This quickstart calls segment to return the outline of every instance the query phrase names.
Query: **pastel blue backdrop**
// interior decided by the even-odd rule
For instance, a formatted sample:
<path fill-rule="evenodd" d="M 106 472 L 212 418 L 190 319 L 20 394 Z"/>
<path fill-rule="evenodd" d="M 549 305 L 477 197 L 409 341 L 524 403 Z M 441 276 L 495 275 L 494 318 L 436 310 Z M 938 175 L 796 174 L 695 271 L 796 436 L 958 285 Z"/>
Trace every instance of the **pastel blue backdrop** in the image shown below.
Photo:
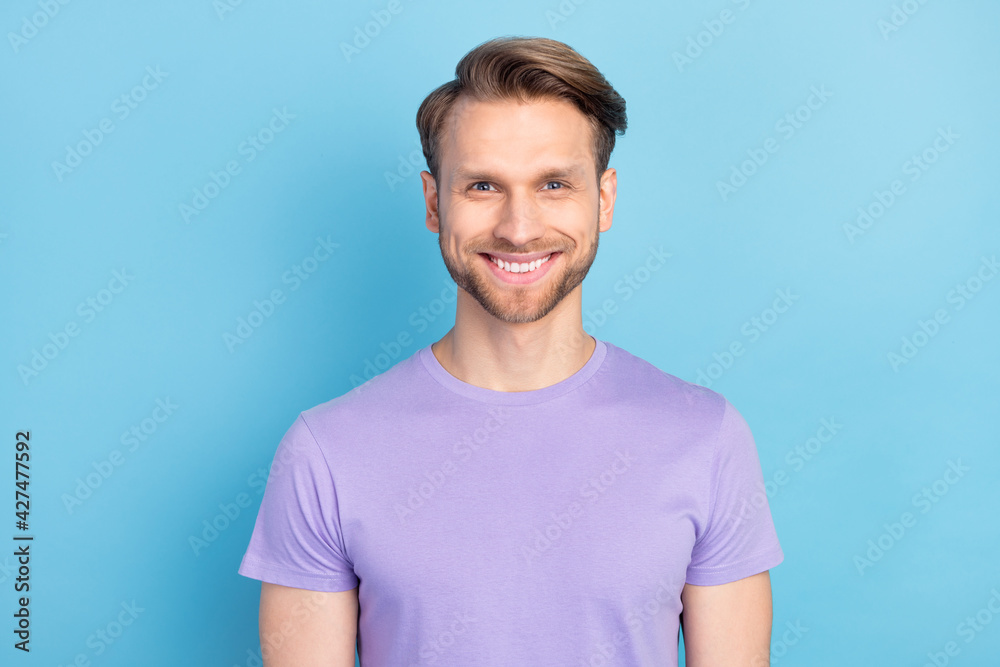
<path fill-rule="evenodd" d="M 356 2 L 199 0 L 155 3 L 15 0 L 3 4 L 0 213 L 3 488 L 0 570 L 0 663 L 14 665 L 256 665 L 258 582 L 237 576 L 275 446 L 300 411 L 332 398 L 446 333 L 455 309 L 440 298 L 451 282 L 423 217 L 414 113 L 427 92 L 452 77 L 457 60 L 478 43 L 505 33 L 563 39 L 598 66 L 627 101 L 629 124 L 612 157 L 619 184 L 616 214 L 583 289 L 586 330 L 686 380 L 711 386 L 737 407 L 753 429 L 785 561 L 771 572 L 774 595 L 772 665 L 996 665 L 1000 649 L 1000 461 L 997 432 L 1000 305 L 998 204 L 1000 8 L 995 2 L 724 0 L 705 2 Z M 30 655 L 15 649 L 15 534 L 31 534 Z M 30 527 L 14 528 L 15 433 L 30 429 Z M 670 256 L 656 271 L 645 264 L 654 250 Z"/>

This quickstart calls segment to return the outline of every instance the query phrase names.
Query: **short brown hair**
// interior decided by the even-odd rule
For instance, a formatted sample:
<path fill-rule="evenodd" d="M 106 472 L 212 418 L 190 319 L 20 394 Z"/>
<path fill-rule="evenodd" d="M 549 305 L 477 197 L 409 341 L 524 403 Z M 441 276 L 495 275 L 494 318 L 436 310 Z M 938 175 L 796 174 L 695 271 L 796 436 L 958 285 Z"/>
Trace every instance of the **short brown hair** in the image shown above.
<path fill-rule="evenodd" d="M 546 98 L 564 99 L 573 103 L 588 119 L 593 130 L 594 151 L 598 180 L 606 169 L 615 144 L 616 134 L 624 135 L 627 125 L 625 101 L 592 63 L 566 44 L 552 39 L 506 36 L 484 42 L 467 53 L 456 65 L 456 78 L 440 86 L 429 94 L 419 107 L 416 118 L 423 153 L 432 176 L 438 176 L 440 138 L 449 113 L 460 96 L 465 95 L 477 101 L 497 101 L 514 100 L 525 102 Z"/>

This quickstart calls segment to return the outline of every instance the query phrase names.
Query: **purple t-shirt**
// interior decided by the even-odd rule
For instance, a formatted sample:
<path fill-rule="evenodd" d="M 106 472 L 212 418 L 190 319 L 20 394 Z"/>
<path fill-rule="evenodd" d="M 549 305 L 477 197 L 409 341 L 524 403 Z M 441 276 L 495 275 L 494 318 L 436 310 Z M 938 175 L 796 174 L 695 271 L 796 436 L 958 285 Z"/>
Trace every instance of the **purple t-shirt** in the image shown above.
<path fill-rule="evenodd" d="M 411 665 L 677 665 L 681 589 L 685 583 L 716 586 L 773 568 L 784 560 L 766 499 L 756 446 L 745 420 L 722 395 L 671 375 L 609 342 L 597 340 L 592 357 L 575 374 L 556 384 L 533 391 L 501 392 L 464 383 L 443 368 L 428 345 L 362 386 L 301 413 L 280 441 L 240 574 L 271 583 L 319 591 L 344 591 L 359 585 L 359 656 L 363 667 L 403 667 Z"/>

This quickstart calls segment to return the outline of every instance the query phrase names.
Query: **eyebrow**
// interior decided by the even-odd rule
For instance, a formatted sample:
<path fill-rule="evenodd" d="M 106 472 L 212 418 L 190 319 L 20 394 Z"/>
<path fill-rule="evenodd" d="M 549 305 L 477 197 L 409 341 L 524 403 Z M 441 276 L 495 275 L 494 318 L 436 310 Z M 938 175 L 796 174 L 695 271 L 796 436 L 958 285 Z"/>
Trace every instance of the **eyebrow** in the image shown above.
<path fill-rule="evenodd" d="M 540 171 L 536 176 L 536 180 L 547 180 L 559 178 L 583 177 L 583 170 L 579 165 L 574 165 L 570 167 L 563 167 L 551 168 Z M 491 181 L 498 180 L 496 176 L 488 171 L 484 170 L 468 170 L 459 166 L 453 173 L 453 178 L 457 181 Z"/>

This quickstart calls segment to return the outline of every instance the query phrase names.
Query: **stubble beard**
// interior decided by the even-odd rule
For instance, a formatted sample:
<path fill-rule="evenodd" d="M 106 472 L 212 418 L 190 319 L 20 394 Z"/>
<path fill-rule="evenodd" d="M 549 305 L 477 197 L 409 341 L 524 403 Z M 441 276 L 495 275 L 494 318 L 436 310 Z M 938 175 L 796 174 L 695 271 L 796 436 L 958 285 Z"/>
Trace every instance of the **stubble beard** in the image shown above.
<path fill-rule="evenodd" d="M 582 283 L 595 259 L 599 243 L 599 222 L 595 222 L 593 235 L 588 253 L 569 266 L 561 269 L 561 275 L 551 275 L 552 270 L 539 281 L 551 283 L 548 287 L 540 287 L 538 283 L 523 285 L 506 284 L 498 285 L 496 278 L 483 274 L 491 269 L 483 265 L 479 252 L 519 252 L 508 248 L 479 248 L 471 252 L 466 251 L 467 264 L 475 267 L 464 271 L 446 247 L 443 234 L 439 233 L 439 245 L 445 265 L 456 285 L 468 293 L 493 317 L 507 323 L 529 323 L 541 319 L 554 309 L 566 296 Z M 560 249 L 559 261 L 564 262 L 569 252 Z M 442 218 L 441 229 L 445 226 Z"/>

